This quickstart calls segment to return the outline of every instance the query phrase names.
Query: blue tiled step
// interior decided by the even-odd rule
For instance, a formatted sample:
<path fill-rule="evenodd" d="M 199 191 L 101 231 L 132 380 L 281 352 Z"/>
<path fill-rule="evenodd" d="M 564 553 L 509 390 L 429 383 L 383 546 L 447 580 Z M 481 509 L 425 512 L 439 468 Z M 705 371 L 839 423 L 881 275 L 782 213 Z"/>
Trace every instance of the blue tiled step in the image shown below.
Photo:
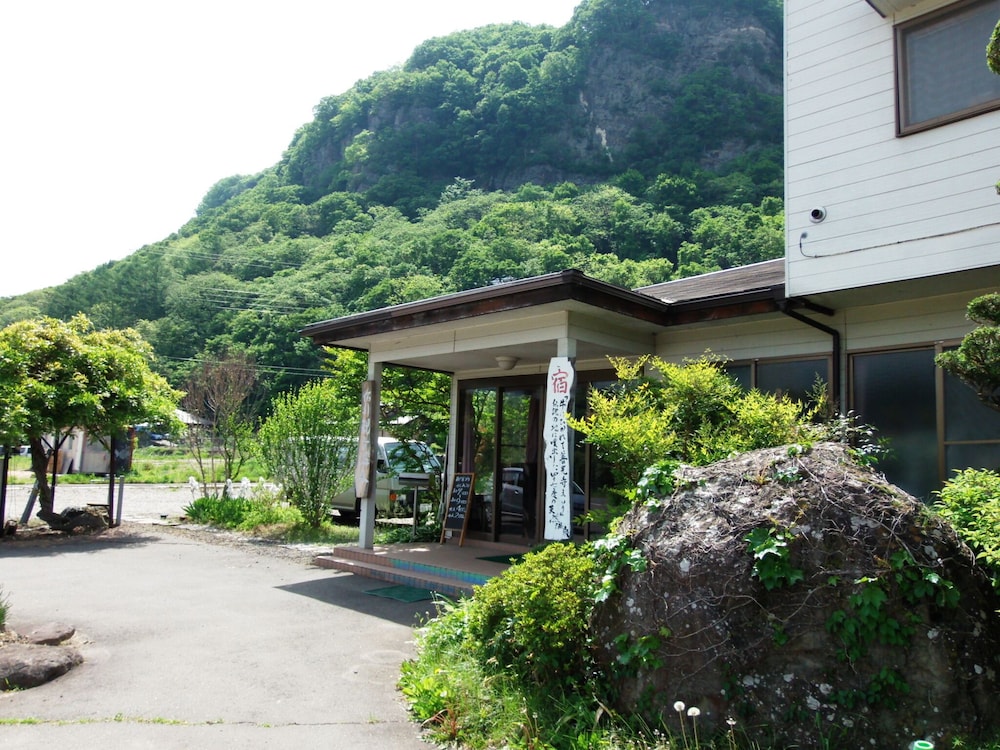
<path fill-rule="evenodd" d="M 339 547 L 329 554 L 318 556 L 314 562 L 321 567 L 351 572 L 357 575 L 393 583 L 429 589 L 450 597 L 470 596 L 474 586 L 481 585 L 504 570 L 508 565 L 483 560 L 482 557 L 523 551 L 518 548 L 499 547 L 491 545 L 461 547 L 451 545 L 404 545 L 367 550 L 356 547 Z"/>

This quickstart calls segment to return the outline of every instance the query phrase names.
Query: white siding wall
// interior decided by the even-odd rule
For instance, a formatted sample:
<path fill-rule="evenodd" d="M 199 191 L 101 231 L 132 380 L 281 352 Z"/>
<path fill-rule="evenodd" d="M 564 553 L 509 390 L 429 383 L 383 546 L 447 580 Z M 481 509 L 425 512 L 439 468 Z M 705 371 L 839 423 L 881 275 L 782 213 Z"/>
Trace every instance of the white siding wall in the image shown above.
<path fill-rule="evenodd" d="M 656 354 L 665 360 L 679 362 L 685 359 L 696 359 L 708 350 L 715 354 L 723 355 L 732 360 L 745 360 L 765 358 L 779 358 L 829 354 L 831 350 L 831 337 L 802 323 L 785 316 L 768 316 L 749 320 L 735 320 L 729 323 L 718 323 L 705 327 L 682 326 L 669 329 L 657 337 Z M 835 328 L 835 319 L 823 317 L 821 323 Z"/>
<path fill-rule="evenodd" d="M 893 24 L 948 3 L 920 2 L 903 17 L 882 18 L 863 0 L 786 0 L 786 126 L 787 293 L 794 297 L 1000 264 L 1000 200 L 994 187 L 1000 176 L 1000 110 L 901 138 L 895 137 L 895 77 Z M 822 205 L 829 215 L 821 224 L 810 223 L 809 211 Z"/>
<path fill-rule="evenodd" d="M 976 326 L 965 317 L 966 305 L 970 299 L 996 290 L 989 287 L 956 294 L 942 295 L 915 301 L 898 302 L 845 309 L 843 332 L 847 351 L 858 351 L 955 341 L 959 340 Z"/>
<path fill-rule="evenodd" d="M 959 340 L 976 326 L 964 316 L 968 300 L 996 290 L 990 286 L 962 292 L 904 301 L 850 307 L 837 311 L 831 316 L 808 314 L 813 320 L 839 332 L 844 353 Z M 683 326 L 669 329 L 657 337 L 656 355 L 671 361 L 696 358 L 708 350 L 735 360 L 801 357 L 831 353 L 831 336 L 788 317 L 762 317 L 756 319 L 717 323 L 707 327 Z"/>

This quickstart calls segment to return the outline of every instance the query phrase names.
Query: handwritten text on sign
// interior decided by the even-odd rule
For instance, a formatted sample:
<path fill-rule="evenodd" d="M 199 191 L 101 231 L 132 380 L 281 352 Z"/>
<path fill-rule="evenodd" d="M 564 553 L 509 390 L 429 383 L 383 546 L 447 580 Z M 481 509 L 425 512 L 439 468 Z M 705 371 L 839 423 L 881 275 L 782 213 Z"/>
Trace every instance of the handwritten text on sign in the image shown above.
<path fill-rule="evenodd" d="M 573 395 L 574 369 L 569 359 L 564 357 L 551 358 L 548 372 L 544 428 L 543 435 L 545 442 L 544 461 L 547 474 L 545 501 L 545 521 L 544 538 L 548 540 L 564 540 L 572 537 L 571 487 L 572 483 L 569 432 L 566 418 Z"/>

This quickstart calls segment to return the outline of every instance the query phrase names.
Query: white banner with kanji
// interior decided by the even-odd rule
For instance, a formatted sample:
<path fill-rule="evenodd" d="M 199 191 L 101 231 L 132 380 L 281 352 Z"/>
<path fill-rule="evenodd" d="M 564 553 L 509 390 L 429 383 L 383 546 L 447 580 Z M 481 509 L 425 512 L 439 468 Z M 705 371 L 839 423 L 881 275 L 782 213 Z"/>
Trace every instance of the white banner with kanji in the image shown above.
<path fill-rule="evenodd" d="M 575 373 L 570 358 L 557 357 L 550 360 L 546 389 L 546 403 L 543 434 L 545 443 L 544 460 L 547 476 L 545 498 L 545 518 L 544 539 L 549 540 L 565 540 L 572 537 L 572 510 L 571 503 L 572 469 L 569 429 L 566 418 L 571 406 Z"/>

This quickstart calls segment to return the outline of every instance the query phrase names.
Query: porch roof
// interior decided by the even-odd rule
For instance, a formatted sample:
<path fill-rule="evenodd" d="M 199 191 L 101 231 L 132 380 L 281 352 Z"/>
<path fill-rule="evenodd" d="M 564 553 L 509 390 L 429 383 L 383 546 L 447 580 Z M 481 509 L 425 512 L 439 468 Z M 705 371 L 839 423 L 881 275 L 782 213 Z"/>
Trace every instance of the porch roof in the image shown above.
<path fill-rule="evenodd" d="M 608 355 L 625 356 L 653 352 L 655 334 L 673 325 L 776 311 L 785 294 L 782 259 L 653 286 L 633 291 L 588 277 L 576 269 L 456 293 L 316 323 L 301 330 L 317 344 L 366 350 L 378 361 L 450 372 L 496 371 L 498 356 L 514 356 L 522 373 L 527 368 L 545 368 L 563 339 L 572 339 L 577 360 L 605 362 Z"/>
<path fill-rule="evenodd" d="M 669 325 L 675 325 L 778 311 L 778 302 L 785 299 L 785 262 L 780 258 L 640 288 L 636 292 L 657 298 L 669 306 Z"/>

